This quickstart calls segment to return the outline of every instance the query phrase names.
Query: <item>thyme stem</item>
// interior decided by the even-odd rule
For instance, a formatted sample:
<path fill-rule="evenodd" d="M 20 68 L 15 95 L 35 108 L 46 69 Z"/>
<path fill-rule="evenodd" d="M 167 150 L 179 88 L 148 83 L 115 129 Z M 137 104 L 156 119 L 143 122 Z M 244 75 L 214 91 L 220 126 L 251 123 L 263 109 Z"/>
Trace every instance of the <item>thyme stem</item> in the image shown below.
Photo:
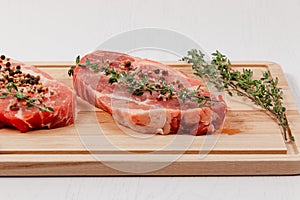
<path fill-rule="evenodd" d="M 231 67 L 231 63 L 229 59 L 218 51 L 212 54 L 213 58 L 211 62 L 209 63 L 204 60 L 204 54 L 200 51 L 194 50 L 189 51 L 187 56 L 181 59 L 191 63 L 196 75 L 213 84 L 216 89 L 220 90 L 224 89 L 231 97 L 234 93 L 240 96 L 246 97 L 254 103 L 267 111 L 278 123 L 282 130 L 285 141 L 294 141 L 289 125 L 286 114 L 286 109 L 283 105 L 283 92 L 281 88 L 277 87 L 278 82 L 278 78 L 273 79 L 269 71 L 263 73 L 263 76 L 259 79 L 253 79 L 253 71 L 249 69 L 244 68 L 242 72 L 235 70 Z"/>

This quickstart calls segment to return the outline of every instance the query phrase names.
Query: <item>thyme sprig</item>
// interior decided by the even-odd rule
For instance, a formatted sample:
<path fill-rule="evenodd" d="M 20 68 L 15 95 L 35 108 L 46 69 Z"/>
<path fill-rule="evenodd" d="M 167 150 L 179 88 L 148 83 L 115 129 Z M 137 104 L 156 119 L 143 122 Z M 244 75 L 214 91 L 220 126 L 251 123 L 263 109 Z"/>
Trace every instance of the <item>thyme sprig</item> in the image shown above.
<path fill-rule="evenodd" d="M 184 102 L 191 101 L 197 103 L 200 107 L 207 106 L 211 106 L 215 103 L 220 101 L 215 98 L 211 98 L 211 96 L 205 95 L 200 91 L 200 86 L 194 90 L 182 87 L 184 86 L 179 82 L 172 84 L 169 83 L 162 77 L 158 80 L 149 79 L 147 75 L 140 72 L 136 72 L 133 68 L 116 69 L 111 66 L 109 62 L 102 61 L 101 66 L 97 63 L 92 63 L 87 57 L 84 64 L 80 64 L 77 58 L 76 62 L 79 67 L 88 68 L 97 73 L 100 72 L 104 73 L 104 75 L 109 77 L 107 81 L 111 84 L 117 83 L 120 85 L 125 87 L 128 91 L 134 95 L 141 96 L 148 91 L 151 96 L 154 92 L 158 93 L 158 97 L 165 101 L 174 98 L 178 98 Z M 68 72 L 69 76 L 72 76 L 74 73 L 74 69 L 73 67 Z M 160 69 L 156 69 L 153 73 L 160 73 Z M 168 72 L 162 71 L 163 76 Z M 125 65 L 130 66 L 130 63 Z"/>
<path fill-rule="evenodd" d="M 19 91 L 18 87 L 15 83 L 11 82 L 8 82 L 5 87 L 6 89 L 7 90 L 0 95 L 0 99 L 6 98 L 9 95 L 11 95 L 19 101 L 23 100 L 24 101 L 26 102 L 27 108 L 35 107 L 39 109 L 40 111 L 45 112 L 54 112 L 54 110 L 52 107 L 46 106 L 44 103 L 41 107 L 38 103 L 39 102 L 37 99 L 27 96 L 23 93 Z"/>
<path fill-rule="evenodd" d="M 286 109 L 283 105 L 283 91 L 278 85 L 278 78 L 272 78 L 270 71 L 263 72 L 261 79 L 253 79 L 253 71 L 245 68 L 241 71 L 235 70 L 231 67 L 231 63 L 229 59 L 218 51 L 212 54 L 212 61 L 207 63 L 204 59 L 204 54 L 200 51 L 194 49 L 188 52 L 188 55 L 182 59 L 192 64 L 192 67 L 195 72 L 195 75 L 205 79 L 208 83 L 213 85 L 216 89 L 220 90 L 224 89 L 230 96 L 236 95 L 246 97 L 256 104 L 264 109 L 273 116 L 283 131 L 283 136 L 286 141 L 294 141 L 289 125 L 286 114 Z"/>
<path fill-rule="evenodd" d="M 77 64 L 79 64 L 80 60 L 80 56 L 77 56 L 75 61 L 76 65 L 71 66 L 69 70 L 68 69 L 68 74 L 70 77 L 74 75 L 74 70 Z"/>

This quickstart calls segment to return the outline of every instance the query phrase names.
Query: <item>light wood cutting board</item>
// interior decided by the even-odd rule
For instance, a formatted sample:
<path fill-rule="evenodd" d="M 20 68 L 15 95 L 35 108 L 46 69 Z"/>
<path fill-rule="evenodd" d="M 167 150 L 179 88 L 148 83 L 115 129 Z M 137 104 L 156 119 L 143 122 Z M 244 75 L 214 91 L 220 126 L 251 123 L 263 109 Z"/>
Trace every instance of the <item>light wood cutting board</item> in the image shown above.
<path fill-rule="evenodd" d="M 262 71 L 269 69 L 273 77 L 277 76 L 279 80 L 279 86 L 283 88 L 288 119 L 291 125 L 292 133 L 296 139 L 295 143 L 285 143 L 280 129 L 276 123 L 266 112 L 255 106 L 246 99 L 239 97 L 232 97 L 226 96 L 228 107 L 225 123 L 221 131 L 217 134 L 201 136 L 179 135 L 169 135 L 165 136 L 140 134 L 119 126 L 115 123 L 113 117 L 101 110 L 95 108 L 78 98 L 78 118 L 75 124 L 70 126 L 51 130 L 43 130 L 33 131 L 25 134 L 11 129 L 0 129 L 0 176 L 54 176 L 137 175 L 248 175 L 275 174 L 300 174 L 300 157 L 298 153 L 300 140 L 300 116 L 295 102 L 291 94 L 283 73 L 279 65 L 269 62 L 250 62 L 248 63 L 234 63 L 234 68 L 248 67 L 254 70 L 255 75 L 261 75 Z M 58 80 L 72 87 L 72 80 L 67 74 L 67 70 L 73 63 L 67 62 L 65 63 L 30 63 L 50 74 Z M 168 63 L 168 65 L 184 71 L 192 76 L 192 70 L 188 64 L 179 62 Z"/>

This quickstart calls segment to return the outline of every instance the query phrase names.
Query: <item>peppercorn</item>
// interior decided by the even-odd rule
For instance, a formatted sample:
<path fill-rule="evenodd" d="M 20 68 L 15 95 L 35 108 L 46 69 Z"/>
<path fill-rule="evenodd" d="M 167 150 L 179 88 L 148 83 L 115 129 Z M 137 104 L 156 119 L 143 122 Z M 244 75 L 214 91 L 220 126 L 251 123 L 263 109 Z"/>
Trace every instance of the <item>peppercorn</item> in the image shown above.
<path fill-rule="evenodd" d="M 5 59 L 5 55 L 1 55 L 1 60 L 4 60 Z"/>
<path fill-rule="evenodd" d="M 20 108 L 15 105 L 12 105 L 8 108 L 10 108 L 10 110 L 14 111 L 18 111 L 19 109 Z"/>
<path fill-rule="evenodd" d="M 160 73 L 160 69 L 156 69 L 155 71 L 154 69 L 155 74 L 159 74 Z"/>
<path fill-rule="evenodd" d="M 10 71 L 9 74 L 10 76 L 14 76 L 15 72 L 14 71 Z"/>
<path fill-rule="evenodd" d="M 30 83 L 30 79 L 28 78 L 23 79 L 25 80 L 25 83 Z"/>
<path fill-rule="evenodd" d="M 159 80 L 161 81 L 165 81 L 165 78 L 164 77 L 160 77 Z"/>
<path fill-rule="evenodd" d="M 164 70 L 162 71 L 162 75 L 165 75 L 163 76 L 168 75 L 168 71 Z"/>
<path fill-rule="evenodd" d="M 8 82 L 13 82 L 13 78 L 9 77 L 11 78 L 8 78 Z"/>
<path fill-rule="evenodd" d="M 19 65 L 15 67 L 17 68 L 15 69 L 20 70 L 21 68 L 21 66 Z"/>
<path fill-rule="evenodd" d="M 126 60 L 125 67 L 130 67 L 131 66 L 131 62 L 128 60 L 127 62 Z"/>
<path fill-rule="evenodd" d="M 10 67 L 11 65 L 10 61 L 9 63 L 8 61 L 6 64 L 6 67 Z"/>

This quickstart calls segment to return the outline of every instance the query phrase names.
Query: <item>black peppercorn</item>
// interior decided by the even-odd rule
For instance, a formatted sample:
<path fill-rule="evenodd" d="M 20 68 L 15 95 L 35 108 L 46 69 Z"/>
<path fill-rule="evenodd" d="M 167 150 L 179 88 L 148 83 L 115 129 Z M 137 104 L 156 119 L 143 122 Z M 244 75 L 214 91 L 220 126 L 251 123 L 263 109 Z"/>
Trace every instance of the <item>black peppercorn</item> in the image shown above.
<path fill-rule="evenodd" d="M 156 69 L 155 71 L 154 69 L 155 74 L 159 74 L 160 73 L 160 69 Z"/>
<path fill-rule="evenodd" d="M 10 76 L 14 76 L 15 72 L 11 71 L 9 73 Z"/>
<path fill-rule="evenodd" d="M 5 59 L 5 55 L 1 55 L 1 60 L 4 60 Z"/>
<path fill-rule="evenodd" d="M 183 87 L 183 84 L 181 83 L 179 83 L 178 86 L 179 89 Z"/>
<path fill-rule="evenodd" d="M 10 61 L 9 63 L 8 61 L 6 64 L 6 67 L 10 67 L 11 65 Z"/>
<path fill-rule="evenodd" d="M 168 71 L 164 70 L 162 71 L 162 75 L 165 75 L 163 76 L 168 75 Z"/>
<path fill-rule="evenodd" d="M 20 70 L 21 68 L 21 66 L 19 65 L 15 67 L 17 68 L 15 69 Z"/>
<path fill-rule="evenodd" d="M 10 108 L 10 110 L 14 111 L 18 111 L 19 109 L 20 108 L 15 105 L 11 105 Z"/>
<path fill-rule="evenodd" d="M 159 80 L 164 81 L 165 81 L 165 78 L 164 77 L 160 77 Z"/>
<path fill-rule="evenodd" d="M 126 67 L 130 67 L 131 66 L 131 62 L 130 61 L 126 61 L 125 66 Z"/>
<path fill-rule="evenodd" d="M 13 82 L 13 78 L 8 78 L 8 82 Z"/>

